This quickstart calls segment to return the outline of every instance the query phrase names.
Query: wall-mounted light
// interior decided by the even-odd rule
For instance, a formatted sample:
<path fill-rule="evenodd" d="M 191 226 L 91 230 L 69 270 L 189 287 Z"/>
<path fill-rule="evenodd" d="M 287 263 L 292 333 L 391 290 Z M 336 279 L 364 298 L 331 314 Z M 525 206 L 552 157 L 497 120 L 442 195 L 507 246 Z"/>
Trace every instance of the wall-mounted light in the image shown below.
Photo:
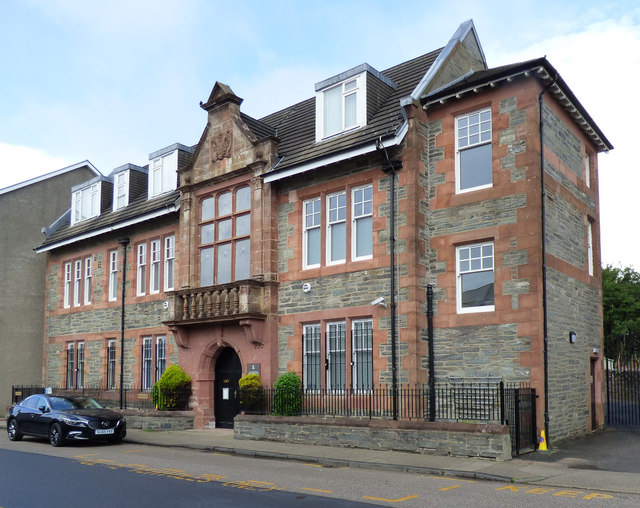
<path fill-rule="evenodd" d="M 574 331 L 570 331 L 569 334 L 569 341 L 572 345 L 573 344 L 576 342 L 576 332 Z"/>

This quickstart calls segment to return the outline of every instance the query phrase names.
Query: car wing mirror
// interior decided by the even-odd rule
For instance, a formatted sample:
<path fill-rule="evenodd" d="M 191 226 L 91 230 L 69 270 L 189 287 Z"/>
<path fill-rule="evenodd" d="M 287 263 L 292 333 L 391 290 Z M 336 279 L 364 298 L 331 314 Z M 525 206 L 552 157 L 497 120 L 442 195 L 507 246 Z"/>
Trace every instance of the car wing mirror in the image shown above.
<path fill-rule="evenodd" d="M 46 406 L 42 405 L 43 406 L 39 406 L 39 409 L 41 413 L 45 413 L 49 412 L 49 410 Z"/>

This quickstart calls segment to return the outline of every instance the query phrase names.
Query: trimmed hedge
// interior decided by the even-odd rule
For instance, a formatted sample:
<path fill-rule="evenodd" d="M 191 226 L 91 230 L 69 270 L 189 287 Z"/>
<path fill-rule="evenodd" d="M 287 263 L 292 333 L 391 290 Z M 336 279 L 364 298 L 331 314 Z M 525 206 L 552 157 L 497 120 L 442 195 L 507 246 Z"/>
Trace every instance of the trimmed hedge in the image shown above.
<path fill-rule="evenodd" d="M 171 365 L 165 371 L 159 380 L 153 385 L 152 392 L 155 407 L 159 410 L 183 410 L 188 409 L 188 404 L 191 393 L 191 377 L 184 372 L 178 365 Z"/>

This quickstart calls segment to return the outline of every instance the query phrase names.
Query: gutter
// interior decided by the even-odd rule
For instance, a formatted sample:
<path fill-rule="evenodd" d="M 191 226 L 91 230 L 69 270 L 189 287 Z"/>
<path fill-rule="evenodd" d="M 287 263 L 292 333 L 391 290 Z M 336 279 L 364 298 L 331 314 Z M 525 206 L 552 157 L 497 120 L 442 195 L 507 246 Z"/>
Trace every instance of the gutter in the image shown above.
<path fill-rule="evenodd" d="M 133 225 L 177 211 L 180 207 L 174 203 L 166 206 L 161 209 L 146 215 L 135 217 L 117 224 L 108 226 L 79 235 L 74 236 L 51 244 L 35 248 L 34 251 L 40 253 L 49 251 L 87 239 L 98 236 Z"/>
<path fill-rule="evenodd" d="M 362 155 L 375 152 L 377 148 L 379 137 L 369 143 L 354 149 L 336 154 L 328 157 L 324 157 L 307 163 L 295 166 L 277 173 L 272 172 L 278 166 L 282 159 L 277 162 L 269 172 L 263 175 L 264 183 L 269 183 L 307 172 L 321 167 L 326 166 Z M 385 140 L 389 146 L 395 146 L 400 144 L 408 131 L 408 122 L 406 119 L 392 138 Z"/>

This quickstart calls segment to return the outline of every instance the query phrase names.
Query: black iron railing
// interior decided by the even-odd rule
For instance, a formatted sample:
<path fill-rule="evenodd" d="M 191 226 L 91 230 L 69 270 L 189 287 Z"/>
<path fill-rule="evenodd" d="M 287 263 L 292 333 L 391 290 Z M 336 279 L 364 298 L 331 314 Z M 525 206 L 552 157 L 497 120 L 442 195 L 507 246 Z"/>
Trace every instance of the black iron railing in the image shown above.
<path fill-rule="evenodd" d="M 287 397 L 300 408 L 299 414 L 309 416 L 353 416 L 371 418 L 393 418 L 393 392 L 390 386 L 383 386 L 365 390 L 359 390 L 352 387 L 344 390 L 329 390 L 325 389 L 309 390 L 302 389 L 296 393 L 282 393 L 272 388 L 265 388 L 250 391 L 240 390 L 241 409 L 248 414 L 274 414 L 274 408 L 286 408 L 288 403 L 283 397 Z M 487 384 L 436 384 L 436 402 L 435 416 L 438 421 L 505 422 L 504 398 L 506 389 L 504 383 Z M 408 420 L 429 420 L 429 407 L 430 395 L 428 386 L 412 386 L 402 385 L 397 389 L 397 404 L 398 418 Z"/>
<path fill-rule="evenodd" d="M 148 409 L 171 410 L 187 410 L 191 391 L 191 387 L 172 390 L 143 390 L 137 387 L 125 387 L 123 391 L 123 409 Z M 30 395 L 42 393 L 50 393 L 56 395 L 64 395 L 75 396 L 82 395 L 92 397 L 107 408 L 120 408 L 120 390 L 101 387 L 90 386 L 74 389 L 64 387 L 20 386 L 13 385 L 12 390 L 12 403 L 17 403 Z"/>

